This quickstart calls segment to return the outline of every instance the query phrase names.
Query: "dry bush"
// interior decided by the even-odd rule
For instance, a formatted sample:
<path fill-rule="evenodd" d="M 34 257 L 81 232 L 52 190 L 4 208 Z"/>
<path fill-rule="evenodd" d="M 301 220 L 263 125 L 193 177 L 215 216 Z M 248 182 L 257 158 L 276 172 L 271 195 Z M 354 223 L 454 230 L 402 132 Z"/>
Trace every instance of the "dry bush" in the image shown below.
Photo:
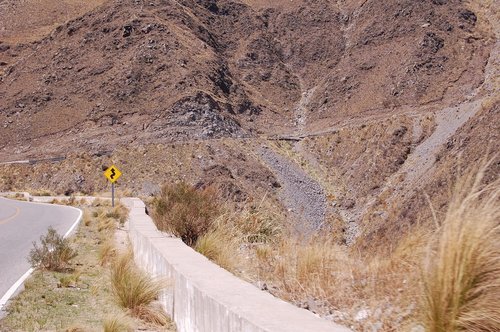
<path fill-rule="evenodd" d="M 130 252 L 117 257 L 111 268 L 111 280 L 113 292 L 118 303 L 122 307 L 130 310 L 131 314 L 139 318 L 155 323 L 162 323 L 161 317 L 166 317 L 157 307 L 153 307 L 152 304 L 157 298 L 160 292 L 164 287 L 164 283 L 160 280 L 154 280 L 146 274 L 141 271 L 133 264 L 132 254 Z"/>
<path fill-rule="evenodd" d="M 432 243 L 423 273 L 422 311 L 424 324 L 429 332 L 468 331 L 500 331 L 500 188 L 500 179 L 487 186 L 481 185 L 486 166 L 475 175 L 469 175 L 458 184 L 455 194 L 439 231 Z"/>
<path fill-rule="evenodd" d="M 210 188 L 199 190 L 185 183 L 180 183 L 172 185 L 167 185 L 163 187 L 160 195 L 153 200 L 153 218 L 158 228 L 163 231 L 169 232 L 180 237 L 187 245 L 194 245 L 198 238 L 209 231 L 215 219 L 220 214 L 215 191 Z"/>
<path fill-rule="evenodd" d="M 71 259 L 77 256 L 77 252 L 70 246 L 69 241 L 58 234 L 54 228 L 50 227 L 49 228 L 46 235 L 40 237 L 40 245 L 39 247 L 35 241 L 29 255 L 28 260 L 31 266 L 53 271 L 62 271 L 67 267 Z"/>

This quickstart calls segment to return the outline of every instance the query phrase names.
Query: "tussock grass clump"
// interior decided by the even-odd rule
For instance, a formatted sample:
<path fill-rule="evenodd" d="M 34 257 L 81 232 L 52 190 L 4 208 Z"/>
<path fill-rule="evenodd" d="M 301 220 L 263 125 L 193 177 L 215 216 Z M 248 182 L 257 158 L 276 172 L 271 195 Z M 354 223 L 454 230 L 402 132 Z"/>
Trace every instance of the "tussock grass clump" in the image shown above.
<path fill-rule="evenodd" d="M 340 245 L 326 233 L 308 240 L 294 238 L 293 236 L 282 236 L 280 240 L 272 243 L 255 245 L 255 254 L 257 281 L 272 287 L 273 294 L 300 306 L 305 306 L 319 315 L 331 315 L 331 310 L 336 309 L 335 320 L 340 323 L 351 326 L 356 331 L 371 331 L 371 326 L 381 326 L 381 331 L 399 330 L 401 322 L 414 313 L 415 299 L 418 292 L 418 266 L 422 258 L 423 250 L 416 250 L 420 246 L 425 245 L 425 240 L 405 239 L 389 254 L 381 255 L 374 253 L 363 254 Z M 359 312 L 366 312 L 366 319 L 355 319 Z"/>
<path fill-rule="evenodd" d="M 91 206 L 94 207 L 107 207 L 111 206 L 111 202 L 110 200 L 106 200 L 98 198 L 97 198 L 93 200 Z"/>
<path fill-rule="evenodd" d="M 141 271 L 134 265 L 131 252 L 118 256 L 111 267 L 111 280 L 113 292 L 118 303 L 122 307 L 130 310 L 130 313 L 134 316 L 147 321 L 163 325 L 168 322 L 168 318 L 165 313 L 161 311 L 156 307 L 151 304 L 158 298 L 160 291 L 165 287 L 162 281 L 153 279 Z"/>
<path fill-rule="evenodd" d="M 75 288 L 80 280 L 81 273 L 79 272 L 75 272 L 75 273 L 68 275 L 64 275 L 59 278 L 59 282 L 58 287 L 69 288 Z"/>
<path fill-rule="evenodd" d="M 428 332 L 475 331 L 500 331 L 500 179 L 485 187 L 481 185 L 484 169 L 474 177 L 470 175 L 459 183 L 454 198 L 449 206 L 445 219 L 431 245 L 426 265 L 423 272 L 423 296 L 422 311 L 424 324 Z"/>
<path fill-rule="evenodd" d="M 241 232 L 246 242 L 251 243 L 266 243 L 278 240 L 282 232 L 282 225 L 274 215 L 263 213 L 259 208 L 245 208 L 235 219 L 234 224 Z"/>
<path fill-rule="evenodd" d="M 122 204 L 118 204 L 104 215 L 108 218 L 113 218 L 119 222 L 121 226 L 122 225 L 124 224 L 128 217 L 128 213 L 129 213 L 128 209 L 123 205 Z"/>
<path fill-rule="evenodd" d="M 83 216 L 82 220 L 84 225 L 88 227 L 91 225 L 92 221 L 92 215 L 87 211 L 89 210 L 84 210 L 83 215 Z"/>
<path fill-rule="evenodd" d="M 29 255 L 28 260 L 32 267 L 36 268 L 40 268 L 52 271 L 62 271 L 67 267 L 71 259 L 77 256 L 77 252 L 71 247 L 68 240 L 59 235 L 55 229 L 50 226 L 46 235 L 40 237 L 40 245 L 39 247 L 35 241 Z"/>
<path fill-rule="evenodd" d="M 210 188 L 199 190 L 185 183 L 179 183 L 172 185 L 167 185 L 163 187 L 159 196 L 153 200 L 153 218 L 158 228 L 163 231 L 169 232 L 179 237 L 188 245 L 194 245 L 199 237 L 207 233 L 211 228 L 215 219 L 219 216 L 220 212 L 216 197 L 216 192 Z"/>
<path fill-rule="evenodd" d="M 224 229 L 217 227 L 219 228 L 214 229 L 199 237 L 195 245 L 195 250 L 216 263 L 220 266 L 230 271 L 234 270 L 237 263 L 237 252 L 239 248 L 238 237 Z"/>
<path fill-rule="evenodd" d="M 126 317 L 122 316 L 123 317 L 107 317 L 103 322 L 103 331 L 106 332 L 130 332 L 134 331 L 129 321 Z"/>
<path fill-rule="evenodd" d="M 98 219 L 98 230 L 99 232 L 106 231 L 114 231 L 116 228 L 116 224 L 115 219 L 106 217 L 101 215 Z"/>
<path fill-rule="evenodd" d="M 99 249 L 99 261 L 101 266 L 104 266 L 111 262 L 116 256 L 116 250 L 113 239 L 106 239 L 101 245 Z"/>

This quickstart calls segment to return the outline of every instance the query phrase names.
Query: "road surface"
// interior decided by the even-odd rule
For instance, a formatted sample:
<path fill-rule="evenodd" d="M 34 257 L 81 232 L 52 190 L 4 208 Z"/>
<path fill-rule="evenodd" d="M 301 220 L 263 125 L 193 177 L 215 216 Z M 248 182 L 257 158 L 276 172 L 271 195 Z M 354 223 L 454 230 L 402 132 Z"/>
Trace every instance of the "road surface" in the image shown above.
<path fill-rule="evenodd" d="M 45 234 L 50 225 L 61 235 L 65 235 L 70 232 L 77 223 L 81 217 L 81 210 L 74 208 L 65 206 L 31 203 L 0 198 L 0 310 L 4 304 L 4 302 L 13 290 L 14 285 L 30 268 L 27 258 L 30 250 L 34 241 L 39 241 L 40 236 Z"/>

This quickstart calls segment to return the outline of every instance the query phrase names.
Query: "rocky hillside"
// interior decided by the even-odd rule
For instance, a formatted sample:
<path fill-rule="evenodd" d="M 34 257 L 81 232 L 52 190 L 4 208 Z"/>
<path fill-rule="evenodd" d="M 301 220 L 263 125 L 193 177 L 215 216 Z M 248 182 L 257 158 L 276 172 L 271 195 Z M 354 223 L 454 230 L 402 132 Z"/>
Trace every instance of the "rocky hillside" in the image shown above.
<path fill-rule="evenodd" d="M 231 200 L 259 199 L 267 195 L 277 200 L 300 176 L 281 174 L 275 156 L 263 158 L 262 145 L 286 157 L 310 177 L 306 181 L 322 201 L 327 219 L 340 224 L 348 243 L 362 233 L 361 220 L 377 226 L 364 232 L 371 236 L 420 215 L 426 204 L 413 204 L 416 184 L 436 189 L 438 181 L 454 164 L 455 156 L 461 155 L 465 165 L 488 151 L 498 150 L 497 127 L 490 127 L 499 120 L 496 76 L 498 56 L 494 2 L 449 0 L 402 1 L 258 0 L 123 0 L 93 1 L 79 7 L 64 0 L 57 5 L 60 11 L 53 11 L 54 1 L 4 1 L 0 6 L 0 39 L 0 162 L 65 156 L 64 162 L 0 166 L 0 189 L 42 187 L 62 192 L 103 190 L 106 185 L 100 173 L 101 167 L 115 161 L 125 172 L 123 186 L 138 194 L 156 191 L 158 183 L 183 179 L 196 184 L 218 184 Z M 291 206 L 308 202 L 312 197 L 292 199 L 285 197 L 278 209 L 292 211 Z M 32 31 L 22 25 L 15 22 L 30 22 Z M 418 182 L 423 177 L 430 179 L 426 184 Z M 312 224 L 323 225 L 323 219 Z"/>

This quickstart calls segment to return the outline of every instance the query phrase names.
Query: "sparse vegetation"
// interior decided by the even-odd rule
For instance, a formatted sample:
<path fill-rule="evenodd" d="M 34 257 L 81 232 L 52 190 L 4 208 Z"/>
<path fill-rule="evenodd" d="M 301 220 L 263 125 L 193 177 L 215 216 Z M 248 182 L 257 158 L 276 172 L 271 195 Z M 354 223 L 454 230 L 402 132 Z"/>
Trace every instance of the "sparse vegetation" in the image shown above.
<path fill-rule="evenodd" d="M 309 240 L 298 239 L 270 222 L 271 228 L 278 230 L 267 237 L 244 236 L 258 233 L 262 221 L 252 221 L 256 215 L 246 210 L 220 217 L 209 232 L 199 238 L 195 246 L 196 250 L 236 274 L 240 271 L 250 271 L 251 279 L 277 296 L 360 331 L 378 331 L 405 330 L 424 324 L 429 332 L 474 331 L 498 331 L 500 307 L 495 299 L 500 297 L 499 267 L 500 248 L 498 240 L 500 231 L 498 202 L 500 187 L 498 180 L 484 188 L 479 187 L 481 172 L 475 182 L 469 178 L 466 182 L 473 185 L 462 185 L 462 191 L 458 192 L 438 233 L 434 236 L 433 222 L 419 223 L 402 235 L 396 246 L 383 251 L 341 246 L 328 233 Z M 250 260 L 244 256 L 255 257 Z"/>
<path fill-rule="evenodd" d="M 60 277 L 58 286 L 65 288 L 70 287 L 77 287 L 77 285 L 80 280 L 81 273 L 77 271 L 71 274 L 65 274 Z"/>
<path fill-rule="evenodd" d="M 55 271 L 61 271 L 68 267 L 70 261 L 77 256 L 77 252 L 70 246 L 69 241 L 58 234 L 54 228 L 50 227 L 49 228 L 46 235 L 40 237 L 40 247 L 37 243 L 33 243 L 34 248 L 30 252 L 28 260 L 32 267 Z"/>
<path fill-rule="evenodd" d="M 101 330 L 110 331 L 131 331 L 135 330 L 174 331 L 175 328 L 171 322 L 163 327 L 156 324 L 160 319 L 164 319 L 163 314 L 157 315 L 157 308 L 147 309 L 140 308 L 142 317 L 151 312 L 151 323 L 126 315 L 125 311 L 116 303 L 115 296 L 112 290 L 109 267 L 113 260 L 115 249 L 113 245 L 113 234 L 111 230 L 98 231 L 98 219 L 109 211 L 104 209 L 95 214 L 96 210 L 102 208 L 93 207 L 84 213 L 90 218 L 89 223 L 82 223 L 76 232 L 75 236 L 68 240 L 79 254 L 60 272 L 38 269 L 33 274 L 25 283 L 25 290 L 14 298 L 6 308 L 7 316 L 0 320 L 0 331 L 97 331 Z"/>
<path fill-rule="evenodd" d="M 199 237 L 207 233 L 211 228 L 215 219 L 219 216 L 220 212 L 219 206 L 216 197 L 216 192 L 210 188 L 199 190 L 183 182 L 177 184 L 164 186 L 159 196 L 153 202 L 154 213 L 153 216 L 157 227 L 161 230 L 169 232 L 180 237 L 187 245 L 194 245 Z"/>

